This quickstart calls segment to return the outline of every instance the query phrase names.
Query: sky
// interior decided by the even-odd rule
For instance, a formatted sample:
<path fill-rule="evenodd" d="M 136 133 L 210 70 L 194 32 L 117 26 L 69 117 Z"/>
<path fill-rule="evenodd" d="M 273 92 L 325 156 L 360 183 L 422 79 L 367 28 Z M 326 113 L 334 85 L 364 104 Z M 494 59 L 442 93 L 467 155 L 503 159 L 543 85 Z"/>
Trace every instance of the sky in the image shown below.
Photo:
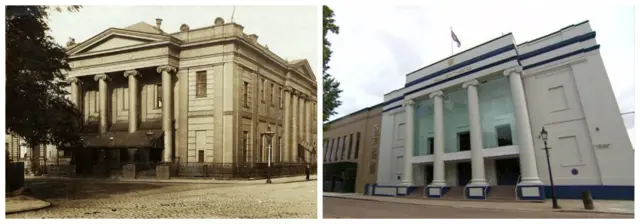
<path fill-rule="evenodd" d="M 382 7 L 371 6 L 364 10 L 356 5 L 341 5 L 329 6 L 334 10 L 336 23 L 340 28 L 339 35 L 329 34 L 328 39 L 332 44 L 333 53 L 329 65 L 328 73 L 334 76 L 340 83 L 342 105 L 336 109 L 337 115 L 331 116 L 330 121 L 363 108 L 383 102 L 384 94 L 403 87 L 406 74 L 451 55 L 451 43 L 450 28 L 454 31 L 462 45 L 454 49 L 454 53 L 463 51 L 510 32 L 514 35 L 517 44 L 531 40 L 559 30 L 567 26 L 589 20 L 592 29 L 596 31 L 596 41 L 601 45 L 600 52 L 618 103 L 621 113 L 635 111 L 634 86 L 634 8 L 626 6 L 594 6 L 575 4 L 565 7 L 557 5 L 553 7 L 538 5 L 522 5 L 514 4 L 501 4 L 499 8 L 491 4 L 458 7 L 450 5 L 437 5 Z M 622 115 L 629 135 L 634 136 L 634 114 Z"/>
<path fill-rule="evenodd" d="M 109 28 L 123 28 L 142 21 L 154 26 L 156 17 L 163 19 L 161 27 L 165 32 L 170 33 L 178 32 L 181 25 L 185 23 L 192 29 L 213 25 L 216 17 L 221 17 L 227 22 L 231 21 L 232 14 L 235 22 L 243 26 L 245 33 L 259 35 L 258 42 L 263 45 L 268 45 L 269 49 L 284 59 L 291 61 L 297 59 L 307 59 L 316 77 L 320 77 L 318 67 L 319 54 L 317 45 L 320 38 L 320 34 L 317 21 L 318 15 L 317 7 L 313 6 L 236 6 L 234 14 L 233 6 L 85 6 L 76 13 L 65 12 L 61 13 L 53 12 L 49 18 L 49 23 L 51 30 L 51 34 L 58 43 L 65 46 L 70 37 L 74 37 L 77 43 L 83 42 Z"/>

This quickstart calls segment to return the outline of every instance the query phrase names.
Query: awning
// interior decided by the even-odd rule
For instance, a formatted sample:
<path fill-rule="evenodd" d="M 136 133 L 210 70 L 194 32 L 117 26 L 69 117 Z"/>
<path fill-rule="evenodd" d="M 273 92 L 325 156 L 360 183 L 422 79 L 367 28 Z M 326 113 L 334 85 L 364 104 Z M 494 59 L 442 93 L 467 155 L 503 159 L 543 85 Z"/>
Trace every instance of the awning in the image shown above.
<path fill-rule="evenodd" d="M 139 130 L 133 133 L 129 133 L 128 131 L 122 131 L 103 133 L 85 133 L 81 134 L 84 148 L 145 148 L 162 146 L 162 137 L 164 133 L 161 129 L 154 129 L 152 130 Z"/>

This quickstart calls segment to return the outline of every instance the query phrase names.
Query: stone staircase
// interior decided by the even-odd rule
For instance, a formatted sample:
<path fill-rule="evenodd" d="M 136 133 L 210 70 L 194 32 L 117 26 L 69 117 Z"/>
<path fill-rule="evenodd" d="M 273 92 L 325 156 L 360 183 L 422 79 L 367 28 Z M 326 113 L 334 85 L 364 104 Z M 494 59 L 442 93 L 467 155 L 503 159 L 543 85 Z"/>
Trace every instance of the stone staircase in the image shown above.
<path fill-rule="evenodd" d="M 491 186 L 490 191 L 489 189 L 487 200 L 498 201 L 515 201 L 516 199 L 515 185 L 503 185 L 501 186 Z"/>
<path fill-rule="evenodd" d="M 405 197 L 409 198 L 423 198 L 423 194 L 424 188 L 426 186 L 416 186 L 416 187 L 410 194 Z"/>
<path fill-rule="evenodd" d="M 465 200 L 464 191 L 465 186 L 450 186 L 448 191 L 446 192 L 442 198 L 442 199 L 449 200 Z"/>

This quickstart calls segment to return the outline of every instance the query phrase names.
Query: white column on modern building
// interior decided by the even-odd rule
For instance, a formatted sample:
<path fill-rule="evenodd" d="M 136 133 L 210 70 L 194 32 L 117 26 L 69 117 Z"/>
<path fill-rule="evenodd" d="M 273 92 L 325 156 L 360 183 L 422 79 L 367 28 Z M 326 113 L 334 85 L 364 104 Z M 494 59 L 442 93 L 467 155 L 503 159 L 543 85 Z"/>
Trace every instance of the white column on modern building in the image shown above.
<path fill-rule="evenodd" d="M 290 155 L 290 161 L 293 162 L 297 162 L 298 136 L 299 131 L 297 127 L 298 127 L 298 122 L 296 121 L 300 118 L 298 118 L 298 93 L 295 89 L 292 92 L 292 119 L 292 136 L 292 141 Z"/>
<path fill-rule="evenodd" d="M 471 152 L 472 178 L 470 185 L 473 186 L 486 186 L 487 184 L 485 173 L 483 150 L 482 129 L 481 129 L 479 105 L 477 85 L 479 85 L 478 81 L 474 79 L 464 83 L 463 88 L 467 89 L 468 101 L 469 123 L 470 128 Z"/>
<path fill-rule="evenodd" d="M 157 72 L 162 74 L 162 109 L 163 113 L 162 118 L 162 125 L 164 133 L 164 146 L 163 157 L 162 161 L 166 163 L 172 162 L 173 140 L 172 103 L 173 98 L 172 97 L 172 74 L 176 74 L 175 73 L 177 69 L 172 66 L 167 65 L 163 66 L 159 66 L 157 69 Z"/>
<path fill-rule="evenodd" d="M 413 184 L 412 163 L 414 140 L 414 112 L 415 102 L 412 100 L 408 100 L 404 102 L 406 116 L 405 127 L 406 129 L 404 138 L 405 142 L 404 165 L 404 169 L 402 183 L 403 185 L 412 186 Z"/>
<path fill-rule="evenodd" d="M 292 138 L 291 137 L 291 125 L 290 121 L 291 117 L 291 104 L 290 106 L 291 98 L 291 94 L 292 90 L 291 87 L 286 86 L 283 91 L 284 95 L 284 111 L 283 120 L 284 126 L 283 124 L 284 130 L 284 150 L 281 151 L 281 156 L 280 158 L 286 162 L 291 162 L 290 157 L 290 152 L 291 146 L 290 148 Z"/>
<path fill-rule="evenodd" d="M 106 74 L 99 74 L 94 77 L 94 80 L 98 81 L 99 85 L 99 117 L 100 115 L 99 122 L 99 127 L 100 133 L 106 133 L 107 131 L 107 124 L 108 126 L 107 117 L 107 100 L 108 90 L 107 81 L 111 80 L 110 79 Z"/>
<path fill-rule="evenodd" d="M 516 118 L 516 125 L 519 144 L 521 179 L 521 184 L 528 185 L 542 185 L 537 168 L 533 142 L 531 129 L 524 90 L 521 76 L 522 72 L 521 68 L 519 66 L 512 68 L 504 70 L 504 75 L 508 77 L 510 84 L 510 91 L 512 95 L 512 100 L 514 107 Z"/>
<path fill-rule="evenodd" d="M 434 154 L 433 171 L 433 180 L 430 186 L 446 186 L 445 174 L 444 153 L 444 126 L 443 103 L 443 91 L 437 91 L 430 94 L 429 96 L 434 102 L 434 149 L 433 156 Z"/>
<path fill-rule="evenodd" d="M 129 79 L 128 80 L 129 106 L 128 110 L 129 122 L 129 133 L 133 133 L 137 131 L 138 120 L 137 117 L 137 113 L 138 107 L 137 109 L 138 91 L 138 78 L 142 74 L 135 70 L 129 70 L 124 72 L 124 77 Z"/>

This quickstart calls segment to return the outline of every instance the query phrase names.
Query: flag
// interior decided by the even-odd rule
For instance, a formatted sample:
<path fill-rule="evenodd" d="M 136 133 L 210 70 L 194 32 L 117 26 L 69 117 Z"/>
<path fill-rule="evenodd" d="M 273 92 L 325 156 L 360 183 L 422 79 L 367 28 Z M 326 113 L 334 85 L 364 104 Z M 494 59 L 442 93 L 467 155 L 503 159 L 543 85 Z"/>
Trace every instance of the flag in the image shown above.
<path fill-rule="evenodd" d="M 457 44 L 458 49 L 461 45 L 460 41 L 459 40 L 453 31 L 451 29 L 451 36 L 453 41 L 457 43 Z"/>

